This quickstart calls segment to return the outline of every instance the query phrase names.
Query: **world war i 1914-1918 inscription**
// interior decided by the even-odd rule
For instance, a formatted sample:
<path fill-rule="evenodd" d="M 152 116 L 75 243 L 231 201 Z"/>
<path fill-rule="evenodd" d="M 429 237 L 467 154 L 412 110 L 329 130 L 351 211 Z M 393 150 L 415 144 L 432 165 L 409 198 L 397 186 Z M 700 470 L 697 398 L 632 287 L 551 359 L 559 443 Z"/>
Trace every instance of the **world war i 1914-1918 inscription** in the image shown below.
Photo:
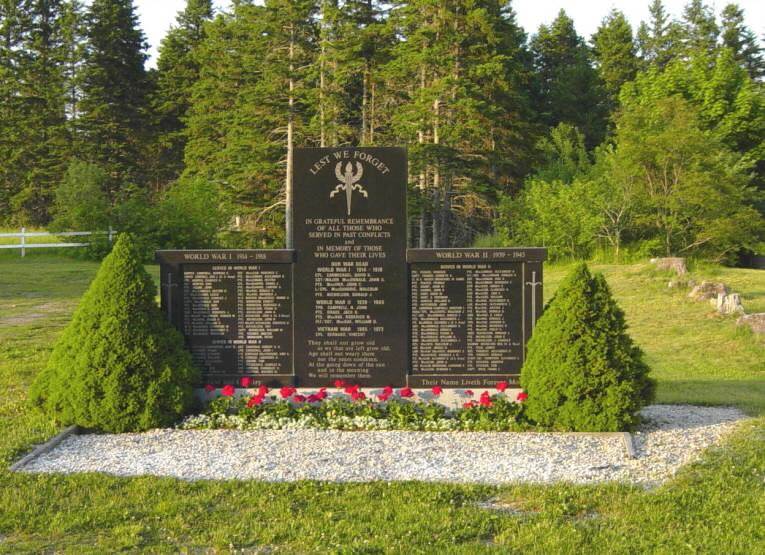
<path fill-rule="evenodd" d="M 169 319 L 183 334 L 194 359 L 202 371 L 205 382 L 215 384 L 238 383 L 242 377 L 250 377 L 253 384 L 288 385 L 293 383 L 292 348 L 292 264 L 295 252 L 283 250 L 210 250 L 206 251 L 159 251 L 156 256 L 161 268 L 162 307 Z"/>
<path fill-rule="evenodd" d="M 326 149 L 297 149 L 294 155 L 293 194 L 294 247 L 297 253 L 295 272 L 295 366 L 298 386 L 326 385 L 334 380 L 340 379 L 366 386 L 379 386 L 404 382 L 407 368 L 407 334 L 406 205 L 407 168 L 406 151 L 400 148 L 330 148 Z"/>
<path fill-rule="evenodd" d="M 525 346 L 542 308 L 542 262 L 546 255 L 545 249 L 414 249 L 407 252 L 410 266 L 411 365 L 407 383 L 414 387 L 489 387 L 500 381 L 517 384 L 525 354 Z"/>

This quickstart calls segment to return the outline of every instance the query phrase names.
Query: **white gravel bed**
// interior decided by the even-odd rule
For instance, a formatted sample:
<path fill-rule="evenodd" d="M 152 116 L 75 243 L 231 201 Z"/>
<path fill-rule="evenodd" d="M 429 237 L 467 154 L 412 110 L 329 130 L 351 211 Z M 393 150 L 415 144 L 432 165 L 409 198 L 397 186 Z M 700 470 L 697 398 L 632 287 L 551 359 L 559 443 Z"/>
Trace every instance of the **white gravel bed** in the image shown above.
<path fill-rule="evenodd" d="M 738 409 L 672 405 L 654 405 L 644 409 L 645 424 L 633 437 L 638 458 L 629 460 L 621 438 L 614 436 L 590 436 L 556 433 L 407 432 L 388 431 L 352 432 L 318 430 L 239 431 L 225 430 L 161 430 L 137 434 L 71 436 L 54 449 L 23 466 L 22 472 L 51 473 L 101 472 L 121 476 L 154 475 L 190 480 L 213 479 L 252 479 L 273 482 L 312 480 L 344 482 L 409 480 L 493 484 L 516 482 L 546 483 L 562 481 L 588 483 L 616 480 L 651 486 L 669 478 L 683 465 L 697 459 L 703 450 L 719 441 L 745 417 Z"/>

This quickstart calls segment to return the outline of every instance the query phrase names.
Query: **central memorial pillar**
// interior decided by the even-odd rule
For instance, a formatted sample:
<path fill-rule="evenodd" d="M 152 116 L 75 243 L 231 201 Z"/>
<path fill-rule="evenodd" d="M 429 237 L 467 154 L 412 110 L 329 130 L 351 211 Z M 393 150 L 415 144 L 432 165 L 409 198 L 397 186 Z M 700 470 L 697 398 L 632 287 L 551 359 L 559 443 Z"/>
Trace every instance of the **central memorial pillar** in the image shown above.
<path fill-rule="evenodd" d="M 293 169 L 293 238 L 297 256 L 294 271 L 294 365 L 297 385 L 303 387 L 324 386 L 339 378 L 365 387 L 404 384 L 408 366 L 408 289 L 406 255 L 406 203 L 407 169 L 406 150 L 401 148 L 347 148 L 295 149 Z"/>

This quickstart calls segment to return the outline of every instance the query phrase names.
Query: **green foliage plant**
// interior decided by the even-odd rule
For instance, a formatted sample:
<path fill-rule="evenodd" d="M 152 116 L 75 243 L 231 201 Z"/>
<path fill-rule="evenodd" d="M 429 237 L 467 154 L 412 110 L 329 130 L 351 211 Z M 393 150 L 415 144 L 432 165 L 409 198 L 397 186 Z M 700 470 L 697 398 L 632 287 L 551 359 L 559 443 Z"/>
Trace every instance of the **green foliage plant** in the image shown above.
<path fill-rule="evenodd" d="M 198 372 L 184 346 L 182 337 L 164 318 L 155 302 L 156 288 L 140 262 L 138 254 L 130 236 L 121 234 L 110 255 L 105 258 L 97 275 L 83 298 L 70 323 L 57 342 L 46 368 L 40 373 L 30 389 L 30 399 L 58 422 L 69 425 L 74 424 L 107 432 L 140 431 L 173 424 L 194 405 L 193 385 L 198 379 Z"/>
<path fill-rule="evenodd" d="M 575 431 L 624 431 L 637 424 L 639 409 L 653 399 L 654 383 L 648 376 L 649 368 L 644 362 L 642 352 L 629 337 L 623 313 L 614 300 L 602 274 L 592 275 L 585 264 L 579 264 L 561 285 L 539 320 L 528 346 L 528 355 L 521 372 L 521 385 L 528 394 L 526 413 L 531 421 L 548 428 Z"/>

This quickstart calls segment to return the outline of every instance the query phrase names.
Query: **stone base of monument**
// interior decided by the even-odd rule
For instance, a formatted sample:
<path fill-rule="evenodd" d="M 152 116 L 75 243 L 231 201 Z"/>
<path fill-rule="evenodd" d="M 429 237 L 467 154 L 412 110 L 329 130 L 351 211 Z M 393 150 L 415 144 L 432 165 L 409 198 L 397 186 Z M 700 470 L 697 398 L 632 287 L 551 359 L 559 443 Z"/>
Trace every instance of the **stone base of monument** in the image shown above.
<path fill-rule="evenodd" d="M 484 391 L 488 391 L 490 395 L 500 393 L 492 386 L 491 388 L 444 388 L 440 395 L 434 394 L 430 388 L 411 388 L 413 395 L 409 399 L 417 401 L 436 402 L 450 409 L 461 408 L 467 401 L 478 400 Z M 199 399 L 205 402 L 210 401 L 221 395 L 221 388 L 213 392 L 208 392 L 204 389 L 197 389 L 196 394 Z M 377 400 L 377 396 L 383 393 L 383 388 L 379 387 L 362 388 L 358 390 L 363 392 L 369 400 Z M 341 389 L 328 387 L 327 392 L 331 398 L 336 397 L 350 399 L 350 396 Z M 257 388 L 236 388 L 234 395 L 250 397 L 257 393 Z M 318 392 L 320 388 L 311 387 L 307 388 L 297 388 L 296 394 L 307 397 Z M 504 395 L 509 399 L 515 401 L 522 388 L 509 388 L 504 391 Z M 268 396 L 273 396 L 281 400 L 279 388 L 270 388 Z M 401 388 L 394 388 L 394 394 L 390 399 L 396 399 Z"/>

